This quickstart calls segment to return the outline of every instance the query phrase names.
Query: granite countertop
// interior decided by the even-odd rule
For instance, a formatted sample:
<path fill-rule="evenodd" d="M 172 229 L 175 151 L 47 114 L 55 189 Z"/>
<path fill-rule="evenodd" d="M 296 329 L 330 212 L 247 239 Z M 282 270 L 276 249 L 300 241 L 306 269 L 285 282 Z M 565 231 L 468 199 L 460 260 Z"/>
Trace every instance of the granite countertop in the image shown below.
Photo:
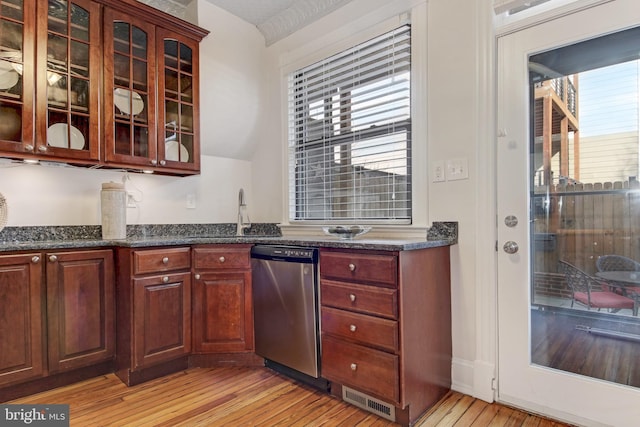
<path fill-rule="evenodd" d="M 192 224 L 170 225 L 139 225 L 127 226 L 127 240 L 102 240 L 100 226 L 72 226 L 26 227 L 8 227 L 0 232 L 0 252 L 34 250 L 111 247 L 138 247 L 171 246 L 205 244 L 274 244 L 298 246 L 381 250 L 412 250 L 451 245 L 457 243 L 457 222 L 434 223 L 428 231 L 425 239 L 397 239 L 382 240 L 359 237 L 348 241 L 328 236 L 300 237 L 283 237 L 275 224 L 253 224 L 251 234 L 244 236 L 235 236 L 235 224 Z"/>

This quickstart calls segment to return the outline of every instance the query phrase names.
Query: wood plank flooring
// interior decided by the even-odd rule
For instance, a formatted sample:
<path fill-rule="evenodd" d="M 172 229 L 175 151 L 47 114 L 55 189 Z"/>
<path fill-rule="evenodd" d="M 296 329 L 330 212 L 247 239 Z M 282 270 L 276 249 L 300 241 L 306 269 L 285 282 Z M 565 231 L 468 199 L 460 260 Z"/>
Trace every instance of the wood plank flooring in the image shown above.
<path fill-rule="evenodd" d="M 126 387 L 115 375 L 111 374 L 12 401 L 6 403 L 47 404 L 70 404 L 70 426 L 168 426 L 235 426 L 346 426 L 393 426 L 397 425 L 290 379 L 265 368 L 224 367 L 220 368 L 194 368 L 131 387 Z M 497 404 L 490 404 L 456 392 L 451 392 L 417 422 L 417 426 L 450 426 L 467 427 L 504 426 L 559 427 L 565 424 L 538 417 Z"/>

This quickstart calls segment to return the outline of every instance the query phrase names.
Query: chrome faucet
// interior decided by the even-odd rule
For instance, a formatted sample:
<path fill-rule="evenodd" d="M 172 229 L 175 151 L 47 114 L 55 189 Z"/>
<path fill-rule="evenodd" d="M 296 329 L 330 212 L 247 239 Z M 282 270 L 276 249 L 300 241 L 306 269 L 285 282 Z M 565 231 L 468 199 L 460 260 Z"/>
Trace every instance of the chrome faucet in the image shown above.
<path fill-rule="evenodd" d="M 248 214 L 246 211 L 246 204 L 244 198 L 244 191 L 242 188 L 239 190 L 238 201 L 238 211 L 237 226 L 236 235 L 241 236 L 245 235 L 246 231 L 250 229 L 251 225 L 250 219 Z M 246 221 L 244 220 L 246 216 Z"/>

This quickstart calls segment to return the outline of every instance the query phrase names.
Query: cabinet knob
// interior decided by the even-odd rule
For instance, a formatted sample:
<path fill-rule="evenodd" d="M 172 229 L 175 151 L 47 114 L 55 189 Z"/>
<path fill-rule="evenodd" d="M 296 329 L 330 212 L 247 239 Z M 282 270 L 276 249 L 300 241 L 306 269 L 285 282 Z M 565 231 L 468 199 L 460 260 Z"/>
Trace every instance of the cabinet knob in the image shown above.
<path fill-rule="evenodd" d="M 33 152 L 34 150 L 34 146 L 30 144 L 28 144 L 24 146 L 24 150 L 29 152 Z"/>
<path fill-rule="evenodd" d="M 219 258 L 219 262 L 223 263 L 225 262 L 225 258 L 224 256 L 220 256 Z"/>
<path fill-rule="evenodd" d="M 162 280 L 164 283 L 168 283 L 169 282 L 169 278 L 168 276 L 164 276 L 162 279 Z"/>
<path fill-rule="evenodd" d="M 354 294 L 349 294 L 349 298 L 351 302 L 355 302 L 356 299 L 356 295 Z"/>
<path fill-rule="evenodd" d="M 195 276 L 194 276 L 196 280 L 198 280 L 202 277 L 201 276 L 200 274 L 195 274 Z"/>
<path fill-rule="evenodd" d="M 166 165 L 166 161 L 164 160 L 162 160 L 159 162 L 161 166 L 165 166 Z"/>
<path fill-rule="evenodd" d="M 33 264 L 34 263 L 35 264 L 40 262 L 40 256 L 36 256 L 38 255 L 34 256 L 33 256 L 31 260 Z"/>
<path fill-rule="evenodd" d="M 52 262 L 53 263 L 57 261 L 57 256 L 55 255 L 50 255 L 49 258 L 49 262 Z"/>
<path fill-rule="evenodd" d="M 41 152 L 46 152 L 48 148 L 46 147 L 48 146 L 42 145 L 38 147 L 38 150 Z"/>
<path fill-rule="evenodd" d="M 356 325 L 352 324 L 351 324 L 349 328 L 349 329 L 351 332 L 355 332 L 357 328 Z"/>
<path fill-rule="evenodd" d="M 356 267 L 354 264 L 350 263 L 348 267 L 350 271 L 353 271 L 351 272 L 355 271 Z"/>
<path fill-rule="evenodd" d="M 162 260 L 162 263 L 166 265 L 167 264 L 169 263 L 169 259 L 168 257 L 164 257 Z"/>
<path fill-rule="evenodd" d="M 356 371 L 357 369 L 357 364 L 355 363 L 351 363 L 350 368 L 352 371 Z"/>
<path fill-rule="evenodd" d="M 155 159 L 153 159 L 150 161 L 151 165 L 156 166 L 157 164 L 157 160 Z"/>

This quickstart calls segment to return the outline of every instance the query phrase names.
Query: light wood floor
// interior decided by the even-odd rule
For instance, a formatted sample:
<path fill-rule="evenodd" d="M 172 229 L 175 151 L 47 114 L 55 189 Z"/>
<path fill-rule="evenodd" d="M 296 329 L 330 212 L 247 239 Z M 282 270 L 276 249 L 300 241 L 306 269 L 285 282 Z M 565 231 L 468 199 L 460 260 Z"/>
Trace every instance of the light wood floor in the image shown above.
<path fill-rule="evenodd" d="M 9 403 L 46 404 L 70 404 L 71 426 L 286 426 L 397 426 L 392 423 L 306 386 L 301 385 L 266 368 L 225 367 L 191 369 L 128 388 L 115 375 L 111 374 L 13 401 Z M 533 426 L 544 427 L 565 425 L 496 404 L 490 404 L 456 392 L 452 392 L 415 424 L 421 426 L 456 426 L 460 427 L 509 426 Z"/>

